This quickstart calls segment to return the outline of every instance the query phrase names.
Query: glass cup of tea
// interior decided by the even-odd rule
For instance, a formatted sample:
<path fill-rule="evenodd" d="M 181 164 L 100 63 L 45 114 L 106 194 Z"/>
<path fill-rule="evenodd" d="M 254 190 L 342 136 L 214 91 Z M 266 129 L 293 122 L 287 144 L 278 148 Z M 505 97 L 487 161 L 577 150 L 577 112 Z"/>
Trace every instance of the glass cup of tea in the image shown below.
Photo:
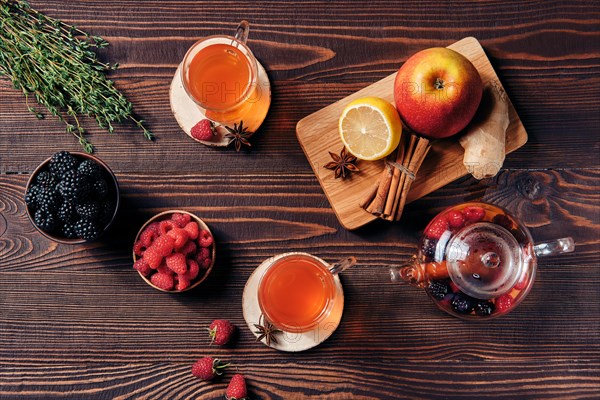
<path fill-rule="evenodd" d="M 294 252 L 281 255 L 268 267 L 260 281 L 258 291 L 258 301 L 261 311 L 266 319 L 279 329 L 288 332 L 299 333 L 311 331 L 330 316 L 338 297 L 335 276 L 356 263 L 355 257 L 349 257 L 333 265 L 329 265 L 319 258 L 307 253 Z"/>
<path fill-rule="evenodd" d="M 234 36 L 222 35 L 210 36 L 197 41 L 187 52 L 182 63 L 181 76 L 185 92 L 203 112 L 208 119 L 222 124 L 239 123 L 252 108 L 254 104 L 259 103 L 260 92 L 257 88 L 258 73 L 257 62 L 252 52 L 246 44 L 249 31 L 249 25 L 247 21 L 242 21 L 236 30 Z"/>

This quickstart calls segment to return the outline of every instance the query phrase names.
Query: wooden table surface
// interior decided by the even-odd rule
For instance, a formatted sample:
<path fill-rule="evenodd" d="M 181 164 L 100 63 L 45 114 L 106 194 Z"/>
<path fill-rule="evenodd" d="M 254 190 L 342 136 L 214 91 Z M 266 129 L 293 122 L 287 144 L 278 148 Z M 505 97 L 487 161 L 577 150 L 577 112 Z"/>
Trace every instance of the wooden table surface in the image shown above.
<path fill-rule="evenodd" d="M 123 203 L 116 226 L 98 243 L 74 246 L 56 244 L 39 235 L 27 219 L 23 197 L 28 176 L 41 161 L 59 150 L 79 151 L 79 146 L 55 119 L 36 120 L 27 110 L 22 94 L 0 80 L 0 399 L 222 398 L 230 376 L 208 385 L 189 374 L 193 361 L 209 354 L 232 362 L 247 377 L 252 398 L 294 399 L 433 398 L 482 399 L 542 399 L 598 398 L 600 394 L 600 6 L 592 1 L 437 2 L 353 1 L 328 2 L 31 0 L 34 8 L 106 38 L 112 44 L 101 56 L 122 66 L 110 75 L 159 138 L 151 144 L 131 125 L 120 126 L 113 136 L 91 128 L 96 154 L 113 168 L 121 186 Z M 377 222 L 351 233 L 337 221 L 296 139 L 295 126 L 299 119 L 390 74 L 412 53 L 431 46 L 445 46 L 468 35 L 479 38 L 529 133 L 529 143 L 508 157 L 498 177 L 480 182 L 465 177 L 409 205 L 399 224 Z M 416 251 L 418 238 L 427 221 L 444 207 L 475 198 L 502 205 L 523 219 L 537 241 L 571 235 L 577 244 L 576 253 L 540 260 L 537 280 L 528 298 L 511 314 L 487 323 L 469 323 L 441 313 L 421 290 L 387 283 L 388 266 L 400 264 Z M 251 153 L 208 148 L 191 141 L 179 128 L 170 110 L 168 89 L 175 70 L 189 45 L 202 36 L 232 32 L 242 18 L 251 22 L 250 46 L 269 73 L 274 98 L 267 120 L 254 139 Z M 355 254 L 360 264 L 343 275 L 345 310 L 340 327 L 329 340 L 311 350 L 296 354 L 280 353 L 256 342 L 245 326 L 241 306 L 242 289 L 252 271 L 267 257 L 289 250 L 308 251 L 329 261 Z M 134 235 L 146 218 L 170 208 L 188 209 L 206 220 L 219 242 L 215 272 L 195 292 L 170 296 L 148 287 L 132 269 L 131 248 Z M 236 344 L 225 348 L 209 347 L 205 328 L 215 318 L 228 318 L 241 328 Z"/>

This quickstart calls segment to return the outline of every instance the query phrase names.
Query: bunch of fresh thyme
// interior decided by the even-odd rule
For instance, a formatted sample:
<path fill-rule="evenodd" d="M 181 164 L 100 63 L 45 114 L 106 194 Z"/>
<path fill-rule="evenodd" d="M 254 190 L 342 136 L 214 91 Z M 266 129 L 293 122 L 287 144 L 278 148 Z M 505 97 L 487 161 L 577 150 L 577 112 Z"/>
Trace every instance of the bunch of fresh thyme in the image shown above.
<path fill-rule="evenodd" d="M 66 131 L 76 136 L 86 152 L 91 153 L 94 147 L 84 136 L 85 131 L 76 115 L 84 115 L 94 117 L 99 126 L 111 133 L 114 131 L 113 123 L 131 119 L 142 131 L 145 137 L 152 140 L 153 135 L 143 124 L 143 120 L 136 118 L 133 114 L 131 103 L 115 88 L 112 81 L 106 78 L 105 71 L 115 69 L 119 66 L 100 62 L 92 49 L 105 47 L 109 44 L 101 37 L 95 36 L 36 11 L 25 0 L 0 0 L 0 75 L 4 75 L 10 79 L 16 89 L 24 93 L 28 109 L 40 119 L 44 116 L 29 105 L 28 98 L 32 94 L 39 104 L 46 107 L 48 111 L 66 124 Z"/>

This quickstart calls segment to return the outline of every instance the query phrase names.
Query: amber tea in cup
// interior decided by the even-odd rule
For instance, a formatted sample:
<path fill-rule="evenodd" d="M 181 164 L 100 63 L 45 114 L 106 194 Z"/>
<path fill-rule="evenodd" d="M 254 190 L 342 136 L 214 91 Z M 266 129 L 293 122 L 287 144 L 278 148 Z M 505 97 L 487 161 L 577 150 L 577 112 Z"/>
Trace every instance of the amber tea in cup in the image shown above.
<path fill-rule="evenodd" d="M 321 260 L 307 253 L 289 253 L 274 261 L 269 267 L 263 276 L 259 284 L 258 295 L 259 306 L 266 319 L 282 330 L 290 332 L 306 332 L 313 329 L 330 314 L 336 300 L 337 290 L 334 275 L 355 263 L 355 259 L 353 257 L 332 266 L 327 265 Z"/>
<path fill-rule="evenodd" d="M 198 41 L 189 49 L 184 58 L 181 71 L 182 75 L 183 87 L 188 95 L 203 111 L 207 118 L 223 124 L 241 121 L 257 102 L 257 62 L 250 49 L 246 45 L 249 29 L 249 24 L 243 20 L 238 27 L 234 36 L 211 36 Z"/>

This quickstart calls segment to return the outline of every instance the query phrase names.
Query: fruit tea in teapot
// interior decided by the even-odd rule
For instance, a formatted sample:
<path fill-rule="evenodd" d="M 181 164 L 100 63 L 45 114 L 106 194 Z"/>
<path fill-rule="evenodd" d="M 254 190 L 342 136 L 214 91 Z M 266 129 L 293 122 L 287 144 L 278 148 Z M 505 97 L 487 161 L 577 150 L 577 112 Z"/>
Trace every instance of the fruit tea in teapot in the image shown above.
<path fill-rule="evenodd" d="M 392 281 L 403 281 L 425 289 L 437 306 L 450 314 L 463 318 L 488 318 L 506 314 L 522 301 L 529 291 L 534 281 L 537 264 L 537 257 L 574 251 L 573 239 L 567 238 L 535 245 L 527 228 L 506 211 L 497 206 L 484 203 L 465 203 L 447 209 L 436 216 L 426 227 L 420 243 L 418 254 L 406 265 L 391 269 Z"/>

